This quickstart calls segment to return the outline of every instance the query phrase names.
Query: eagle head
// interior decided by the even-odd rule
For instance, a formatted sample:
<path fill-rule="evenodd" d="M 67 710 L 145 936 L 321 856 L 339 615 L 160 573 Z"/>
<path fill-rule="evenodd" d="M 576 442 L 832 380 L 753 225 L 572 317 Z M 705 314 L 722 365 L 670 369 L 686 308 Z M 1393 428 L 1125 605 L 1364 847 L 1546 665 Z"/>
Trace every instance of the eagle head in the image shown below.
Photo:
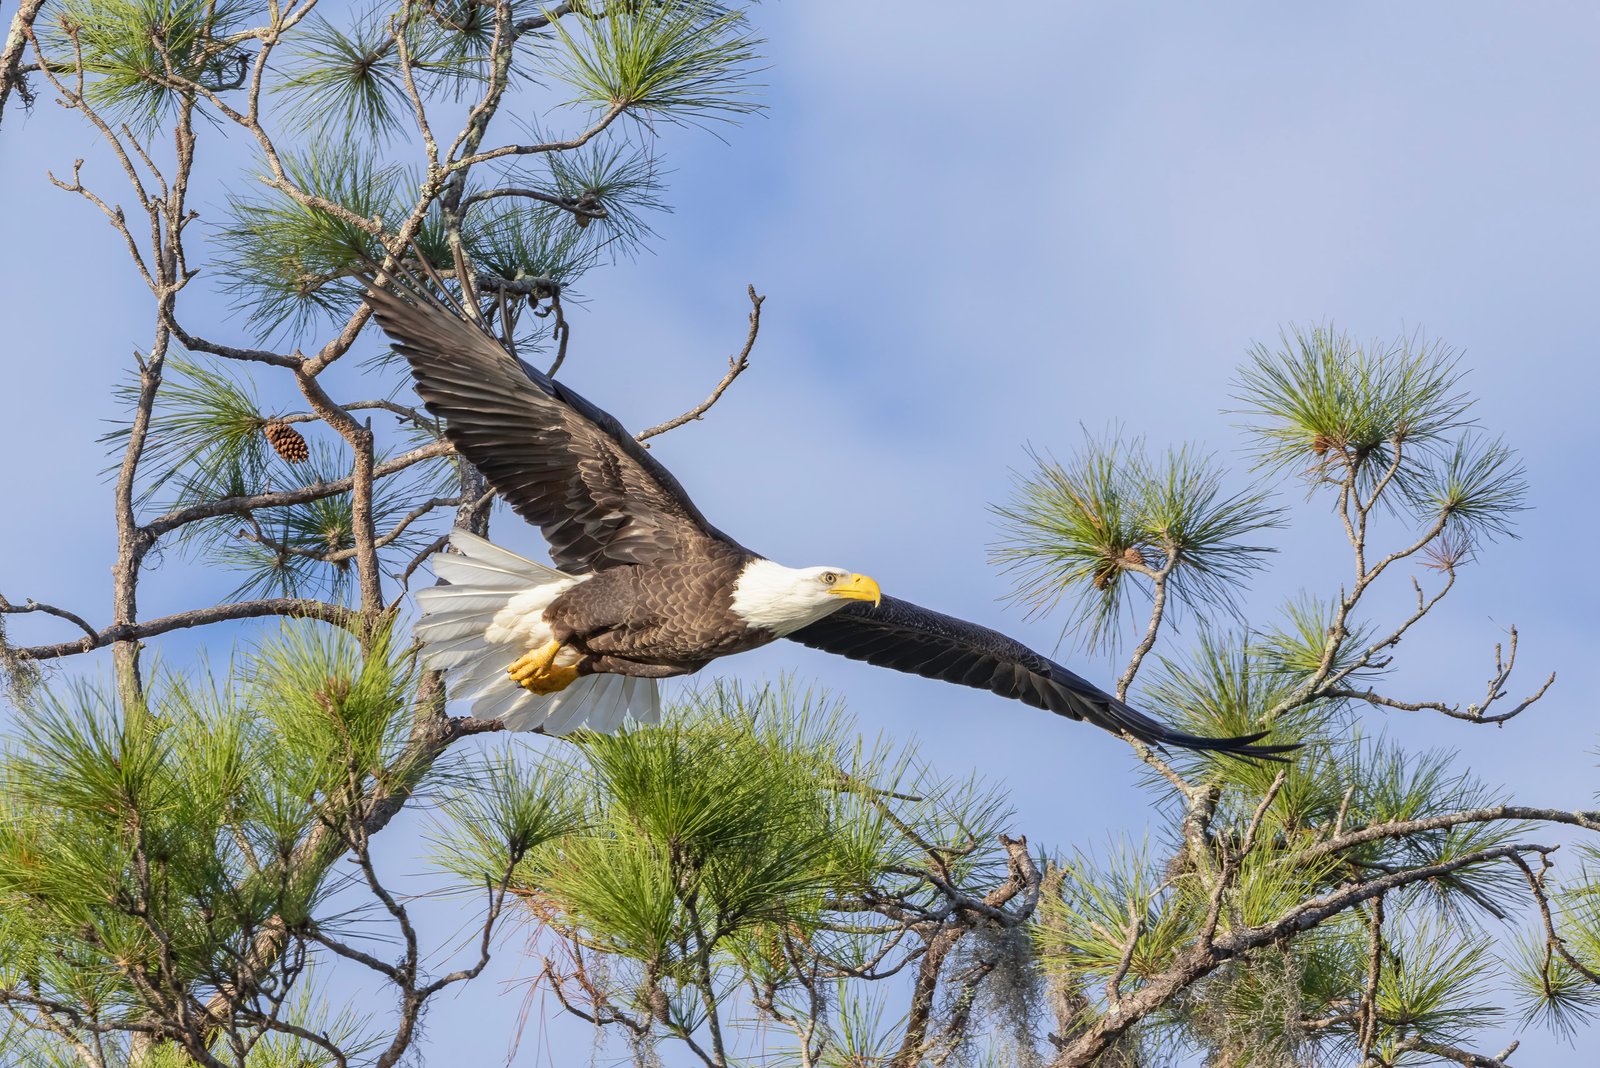
<path fill-rule="evenodd" d="M 734 585 L 732 603 L 733 611 L 749 626 L 770 631 L 779 637 L 798 630 L 831 614 L 852 601 L 869 601 L 876 605 L 881 601 L 881 590 L 873 578 L 834 566 L 791 568 L 758 557 L 745 565 Z"/>

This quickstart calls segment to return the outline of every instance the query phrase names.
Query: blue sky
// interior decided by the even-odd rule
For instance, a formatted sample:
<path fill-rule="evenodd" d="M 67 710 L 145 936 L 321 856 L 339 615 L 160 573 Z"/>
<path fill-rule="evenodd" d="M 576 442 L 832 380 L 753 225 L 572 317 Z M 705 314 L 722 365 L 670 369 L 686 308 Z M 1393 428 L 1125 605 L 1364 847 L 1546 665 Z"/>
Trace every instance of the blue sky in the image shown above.
<path fill-rule="evenodd" d="M 655 447 L 710 517 L 748 545 L 791 564 L 838 563 L 875 575 L 885 589 L 1003 629 L 1049 649 L 1058 625 L 1027 621 L 999 600 L 1007 585 L 986 559 L 997 532 L 989 512 L 1030 445 L 1066 454 L 1082 431 L 1117 424 L 1158 444 L 1197 441 L 1235 463 L 1241 441 L 1227 414 L 1231 373 L 1251 343 L 1275 339 L 1281 324 L 1330 321 L 1363 338 L 1419 330 L 1462 351 L 1481 419 L 1525 457 L 1535 506 L 1404 649 L 1404 695 L 1476 700 L 1508 624 L 1522 631 L 1521 691 L 1553 669 L 1561 675 L 1548 700 L 1503 731 L 1399 713 L 1366 720 L 1413 745 L 1457 749 L 1466 765 L 1530 803 L 1583 808 L 1595 795 L 1595 593 L 1585 540 L 1600 523 L 1594 492 L 1596 247 L 1600 247 L 1600 10 L 1589 4 L 1078 5 L 849 4 L 765 4 L 753 16 L 769 41 L 764 116 L 719 134 L 669 133 L 670 202 L 655 253 L 586 277 L 567 379 L 633 427 L 653 424 L 702 398 L 743 336 L 747 281 L 769 297 L 753 366 L 709 419 L 676 432 Z M 97 421 L 114 413 L 107 389 L 149 334 L 146 298 L 99 216 L 43 179 L 85 153 L 83 131 L 43 95 L 33 114 L 10 113 L 0 134 L 0 180 L 12 253 L 0 263 L 8 329 L 0 589 L 106 619 L 111 536 Z M 919 743 L 938 766 L 1006 782 L 1031 841 L 1089 845 L 1151 825 L 1132 759 L 1114 738 L 996 699 L 831 659 L 783 644 L 726 666 L 751 679 L 791 669 L 842 694 L 865 728 Z M 1286 486 L 1297 524 L 1271 538 L 1280 551 L 1249 603 L 1262 614 L 1300 587 L 1326 590 L 1343 575 L 1336 526 Z M 521 1002 L 487 979 L 434 1011 L 427 1041 L 441 1063 L 494 1063 Z M 589 1047 L 582 1031 L 531 1022 L 517 1064 L 559 1064 Z M 147 582 L 148 613 L 189 606 L 207 583 L 173 558 Z M 243 338 L 246 325 L 217 300 L 198 313 L 215 335 Z M 1528 1034 L 1529 1064 L 1570 1061 L 1571 1049 Z M 1115 677 L 1109 661 L 1073 654 L 1068 662 L 1097 680 Z M 85 176 L 112 190 L 121 178 L 93 158 Z M 500 980 L 520 975 L 514 941 L 500 957 Z M 213 184 L 197 207 L 214 221 L 224 202 Z M 509 544 L 533 546 L 525 532 L 501 524 Z"/>

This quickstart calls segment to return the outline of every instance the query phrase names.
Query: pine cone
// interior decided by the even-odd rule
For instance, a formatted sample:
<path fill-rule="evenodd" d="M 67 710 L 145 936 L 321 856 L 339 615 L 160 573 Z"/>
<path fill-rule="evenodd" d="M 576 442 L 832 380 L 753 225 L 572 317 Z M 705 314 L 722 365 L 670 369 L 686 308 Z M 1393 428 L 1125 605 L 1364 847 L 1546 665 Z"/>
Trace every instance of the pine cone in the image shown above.
<path fill-rule="evenodd" d="M 282 422 L 272 421 L 264 425 L 263 432 L 269 443 L 280 457 L 291 463 L 299 463 L 308 459 L 309 451 L 304 437 L 290 425 Z"/>

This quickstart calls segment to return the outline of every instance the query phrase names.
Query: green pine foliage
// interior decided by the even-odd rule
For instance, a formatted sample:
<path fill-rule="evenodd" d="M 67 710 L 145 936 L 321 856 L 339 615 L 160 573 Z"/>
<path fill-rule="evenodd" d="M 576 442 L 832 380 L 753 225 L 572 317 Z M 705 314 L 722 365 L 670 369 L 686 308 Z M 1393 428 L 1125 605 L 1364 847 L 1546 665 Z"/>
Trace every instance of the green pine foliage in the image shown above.
<path fill-rule="evenodd" d="M 859 903 L 879 895 L 933 909 L 941 899 L 922 874 L 930 848 L 945 856 L 945 877 L 960 886 L 985 886 L 1005 872 L 992 846 L 993 828 L 1008 816 L 996 792 L 972 781 L 941 779 L 903 749 L 862 746 L 837 702 L 787 684 L 757 690 L 721 684 L 692 694 L 658 727 L 634 727 L 612 736 L 578 734 L 569 750 L 545 753 L 537 770 L 509 755 L 493 758 L 452 796 L 435 836 L 440 860 L 469 888 L 510 869 L 513 889 L 549 939 L 566 943 L 568 960 L 597 960 L 587 993 L 676 1038 L 703 1033 L 713 1004 L 725 1015 L 740 988 L 763 990 L 777 1004 L 802 1004 L 808 953 L 836 968 L 863 967 L 893 948 L 897 928 Z M 824 1028 L 827 1062 L 844 1064 L 868 1047 L 882 1049 L 898 1026 L 870 992 L 841 978 L 825 980 L 823 996 L 838 1008 Z"/>
<path fill-rule="evenodd" d="M 410 124 L 412 107 L 404 84 L 405 70 L 399 38 L 400 16 L 390 5 L 378 4 L 356 11 L 347 28 L 316 12 L 296 36 L 292 58 L 286 65 L 285 76 L 271 88 L 289 101 L 285 116 L 308 132 L 323 129 L 331 120 L 342 128 L 369 132 L 376 141 L 389 141 Z M 492 28 L 489 15 L 481 5 L 458 3 L 415 10 L 404 30 L 404 49 L 420 91 L 450 90 L 452 94 L 482 79 Z"/>
<path fill-rule="evenodd" d="M 645 150 L 620 144 L 584 148 L 571 153 L 552 154 L 546 157 L 549 191 L 583 205 L 591 205 L 604 211 L 604 216 L 579 227 L 594 230 L 593 242 L 617 255 L 630 255 L 653 235 L 649 222 L 650 213 L 671 210 L 661 198 L 662 186 L 657 161 Z"/>
<path fill-rule="evenodd" d="M 217 360 L 174 358 L 169 362 L 153 411 L 140 471 L 140 504 L 150 502 L 167 489 L 172 504 L 218 497 L 233 489 L 260 484 L 268 474 L 272 453 L 262 432 L 266 422 L 253 383 L 235 369 Z M 100 438 L 116 455 L 125 450 L 132 423 L 121 423 Z M 118 386 L 121 401 L 131 411 L 136 407 L 140 389 L 137 380 Z"/>
<path fill-rule="evenodd" d="M 86 89 L 89 100 L 147 133 L 171 117 L 176 102 L 193 93 L 174 84 L 173 76 L 218 89 L 232 83 L 249 59 L 231 37 L 254 12 L 243 0 L 219 3 L 214 0 L 64 0 L 60 21 L 47 36 L 47 47 L 57 60 L 67 65 L 78 59 L 91 79 Z"/>
<path fill-rule="evenodd" d="M 478 310 L 521 353 L 565 345 L 576 287 L 589 271 L 648 246 L 663 196 L 662 131 L 753 113 L 760 46 L 743 5 L 703 1 L 373 3 L 336 11 L 181 0 L 63 0 L 44 40 L 51 74 L 76 73 L 138 174 L 170 167 L 190 128 L 241 135 L 263 157 L 200 215 L 205 238 L 178 249 L 193 206 L 160 178 L 152 264 L 170 267 L 160 330 L 220 355 L 144 353 L 141 380 L 160 379 L 133 485 L 136 519 L 193 511 L 159 540 L 227 574 L 233 597 L 317 598 L 347 629 L 300 619 L 260 632 L 226 671 L 155 672 L 148 685 L 95 685 L 63 678 L 45 687 L 0 631 L 0 656 L 23 712 L 0 765 L 0 1066 L 93 1063 L 70 1044 L 83 1038 L 117 1066 L 134 1061 L 132 1035 L 221 999 L 224 1017 L 199 1029 L 222 1064 L 250 1068 L 370 1063 L 393 1037 L 391 1020 L 329 1010 L 315 968 L 363 966 L 418 999 L 419 953 L 404 903 L 382 888 L 366 839 L 379 806 L 435 800 L 433 877 L 461 900 L 489 901 L 482 953 L 504 908 L 533 924 L 534 974 L 569 1009 L 625 1034 L 639 1062 L 671 1040 L 710 1065 L 760 1059 L 828 1066 L 1038 1064 L 1124 1012 L 1122 999 L 1162 987 L 1206 938 L 1240 938 L 1380 879 L 1436 871 L 1283 931 L 1200 972 L 1096 1055 L 1104 1067 L 1195 1060 L 1228 1068 L 1454 1061 L 1496 1021 L 1505 978 L 1522 1021 L 1566 1031 L 1600 1016 L 1600 852 L 1585 844 L 1553 861 L 1516 821 L 1485 820 L 1350 836 L 1506 801 L 1443 752 L 1408 751 L 1368 725 L 1405 631 L 1360 598 L 1386 567 L 1441 585 L 1514 526 L 1529 487 L 1512 449 L 1477 426 L 1456 355 L 1419 335 L 1365 345 L 1326 325 L 1252 349 L 1235 387 L 1254 473 L 1191 445 L 1164 450 L 1118 433 L 1089 438 L 1065 461 L 1037 452 L 996 515 L 1013 598 L 1098 653 L 1139 642 L 1123 677 L 1133 703 L 1185 731 L 1301 744 L 1280 763 L 1141 749 L 1154 828 L 1143 842 L 1056 851 L 1018 841 L 1003 791 L 979 778 L 936 774 L 908 746 L 864 742 L 836 702 L 793 686 L 708 685 L 677 702 L 663 724 L 432 763 L 473 728 L 444 716 L 437 681 L 389 629 L 405 610 L 393 596 L 442 532 L 433 511 L 476 504 L 484 487 L 443 457 L 380 480 L 370 497 L 380 572 L 358 596 L 354 492 L 305 492 L 352 477 L 358 433 L 293 412 L 311 455 L 295 465 L 273 453 L 262 430 L 283 412 L 263 387 L 293 356 L 203 344 L 171 322 L 179 291 L 211 283 L 243 312 L 244 346 L 285 334 L 315 352 L 357 321 L 364 277 L 388 257 Z M 1286 475 L 1327 506 L 1352 547 L 1357 577 L 1336 591 L 1284 590 L 1278 610 L 1256 611 L 1243 594 L 1271 562 L 1265 533 L 1288 521 L 1271 486 Z M 389 406 L 369 456 L 378 465 L 439 435 L 383 355 L 351 350 Z M 162 1042 L 138 1054 L 138 1068 L 177 1068 L 191 1059 Z M 1374 531 L 1409 525 L 1414 543 L 1385 554 Z M 120 454 L 134 441 L 131 419 L 104 438 Z M 306 501 L 238 501 L 289 489 Z M 137 413 L 140 384 L 118 390 Z"/>
<path fill-rule="evenodd" d="M 1130 575 L 1162 572 L 1162 583 L 1177 609 L 1230 608 L 1243 582 L 1260 567 L 1269 548 L 1244 541 L 1281 524 L 1280 514 L 1263 491 L 1226 492 L 1222 469 L 1215 459 L 1188 446 L 1153 456 L 1140 438 L 1126 441 L 1119 435 L 1101 439 L 1086 436 L 1081 453 L 1068 463 L 1034 453 L 1032 472 L 1016 477 L 1011 500 L 994 508 L 1001 521 L 1002 537 L 991 558 L 1014 578 L 1012 598 L 1041 615 L 1066 600 L 1070 608 L 1062 631 L 1090 650 L 1116 648 L 1136 607 Z"/>
<path fill-rule="evenodd" d="M 580 943 L 635 963 L 646 984 L 667 983 L 668 994 L 692 1013 L 693 999 L 684 995 L 703 980 L 702 969 L 755 959 L 769 930 L 790 926 L 811 930 L 820 923 L 826 896 L 860 887 L 872 876 L 878 852 L 861 849 L 864 842 L 880 847 L 883 827 L 855 794 L 827 784 L 844 743 L 837 711 L 820 699 L 725 689 L 695 697 L 685 715 L 661 726 L 581 739 L 582 776 L 593 790 L 584 829 L 549 845 L 522 870 L 549 922 L 560 925 Z"/>
<path fill-rule="evenodd" d="M 1501 824 L 1429 831 L 1394 839 L 1381 838 L 1335 855 L 1311 853 L 1340 827 L 1355 828 L 1495 803 L 1497 797 L 1438 753 L 1411 757 L 1390 743 L 1357 741 L 1336 755 L 1311 746 L 1303 764 L 1286 770 L 1256 830 L 1256 848 L 1242 856 L 1217 918 L 1222 933 L 1269 923 L 1300 904 L 1379 873 L 1427 866 L 1510 841 L 1520 828 Z M 1218 875 L 1238 852 L 1268 788 L 1257 780 L 1223 788 L 1203 854 L 1176 841 L 1166 848 L 1120 843 L 1096 855 L 1079 852 L 1060 862 L 1060 890 L 1043 901 L 1034 933 L 1039 965 L 1057 984 L 1097 992 L 1117 976 L 1124 994 L 1169 971 L 1193 943 L 1212 906 Z M 1216 972 L 1182 998 L 1185 1008 L 1161 1018 L 1142 1041 L 1175 1043 L 1250 1064 L 1303 1064 L 1311 1049 L 1334 1051 L 1355 1040 L 1356 1022 L 1340 1019 L 1342 1006 L 1357 1001 L 1367 981 L 1369 931 L 1359 910 L 1339 915 L 1296 942 L 1258 949 L 1236 968 Z M 1493 938 L 1485 926 L 1517 911 L 1520 875 L 1507 865 L 1471 866 L 1388 897 L 1389 919 L 1376 1005 L 1379 1033 L 1390 1046 L 1411 1037 L 1452 1045 L 1497 1022 L 1487 989 Z M 1089 1020 L 1110 1006 L 1092 997 Z"/>
<path fill-rule="evenodd" d="M 348 219 L 274 189 L 230 198 L 230 218 L 220 231 L 219 267 L 226 280 L 224 285 L 259 328 L 271 332 L 287 326 L 299 331 L 319 316 L 345 313 L 359 302 L 361 288 L 354 276 L 384 255 L 375 237 Z M 361 218 L 392 217 L 404 211 L 403 191 L 408 184 L 401 168 L 383 163 L 374 151 L 349 141 L 315 141 L 311 150 L 288 157 L 283 164 L 296 185 L 310 195 L 343 208 Z"/>
<path fill-rule="evenodd" d="M 555 23 L 560 49 L 553 61 L 553 73 L 572 87 L 579 101 L 601 108 L 623 108 L 658 121 L 699 121 L 749 114 L 760 106 L 749 98 L 753 88 L 749 79 L 762 42 L 751 33 L 744 12 L 704 0 L 671 0 L 663 3 L 612 5 L 602 12 L 600 5 L 574 4 L 576 18 Z"/>
<path fill-rule="evenodd" d="M 244 525 L 233 515 L 190 526 L 186 548 L 241 578 L 229 597 L 236 599 L 267 596 L 322 596 L 337 602 L 348 596 L 354 572 L 353 558 L 356 548 L 353 493 L 343 492 L 288 506 L 253 510 Z M 426 497 L 425 471 L 381 485 L 372 502 L 373 521 L 380 535 L 398 525 L 420 497 Z M 329 442 L 313 441 L 308 461 L 292 466 L 274 457 L 268 468 L 288 479 L 329 482 L 348 476 L 349 455 Z M 382 559 L 397 569 L 435 539 L 438 531 L 426 526 L 408 526 L 381 548 Z"/>
<path fill-rule="evenodd" d="M 323 901 L 325 868 L 342 849 L 306 850 L 321 828 L 342 826 L 354 816 L 361 789 L 389 765 L 404 736 L 411 675 L 405 659 L 380 635 L 362 652 L 351 637 L 318 624 L 292 624 L 241 660 L 230 680 L 213 689 L 189 677 L 164 677 L 153 688 L 148 706 L 122 708 L 114 695 L 84 683 L 40 691 L 0 761 L 0 925 L 0 993 L 18 990 L 65 1005 L 102 1025 L 136 1021 L 163 999 L 238 986 L 254 940 L 273 923 L 306 924 Z"/>
<path fill-rule="evenodd" d="M 1363 489 L 1371 489 L 1395 461 L 1396 454 L 1438 455 L 1462 429 L 1470 426 L 1471 400 L 1461 387 L 1457 356 L 1444 346 L 1411 337 L 1363 346 L 1328 325 L 1305 330 L 1294 328 L 1282 335 L 1277 351 L 1257 344 L 1239 377 L 1237 398 L 1243 405 L 1260 464 L 1288 473 L 1338 477 L 1346 467 L 1359 471 Z"/>
<path fill-rule="evenodd" d="M 600 245 L 574 223 L 569 213 L 556 209 L 532 208 L 507 200 L 485 204 L 475 213 L 473 232 L 468 236 L 477 264 L 494 277 L 511 281 L 549 279 L 558 290 L 566 289 L 596 263 Z"/>

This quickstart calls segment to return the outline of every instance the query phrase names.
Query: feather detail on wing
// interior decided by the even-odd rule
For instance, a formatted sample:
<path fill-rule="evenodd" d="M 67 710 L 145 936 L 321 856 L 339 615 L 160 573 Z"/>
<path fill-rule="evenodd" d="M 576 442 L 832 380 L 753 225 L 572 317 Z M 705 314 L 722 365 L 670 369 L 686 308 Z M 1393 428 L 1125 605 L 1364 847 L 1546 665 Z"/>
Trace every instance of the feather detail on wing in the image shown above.
<path fill-rule="evenodd" d="M 1146 716 L 1057 663 L 996 631 L 891 597 L 884 597 L 879 606 L 858 602 L 787 636 L 801 644 L 879 666 L 989 691 L 1073 719 L 1086 721 L 1114 733 L 1126 733 L 1147 743 L 1272 759 L 1298 747 L 1291 745 L 1254 745 L 1264 733 L 1231 738 L 1207 738 L 1175 731 Z"/>
<path fill-rule="evenodd" d="M 674 477 L 609 415 L 579 395 L 506 352 L 496 340 L 432 298 L 414 291 L 403 296 L 371 287 L 366 297 L 377 321 L 409 363 L 427 410 L 445 421 L 445 435 L 520 515 L 541 528 L 559 569 L 577 575 L 624 564 L 657 564 L 700 555 L 711 541 L 732 542 L 705 520 Z"/>

